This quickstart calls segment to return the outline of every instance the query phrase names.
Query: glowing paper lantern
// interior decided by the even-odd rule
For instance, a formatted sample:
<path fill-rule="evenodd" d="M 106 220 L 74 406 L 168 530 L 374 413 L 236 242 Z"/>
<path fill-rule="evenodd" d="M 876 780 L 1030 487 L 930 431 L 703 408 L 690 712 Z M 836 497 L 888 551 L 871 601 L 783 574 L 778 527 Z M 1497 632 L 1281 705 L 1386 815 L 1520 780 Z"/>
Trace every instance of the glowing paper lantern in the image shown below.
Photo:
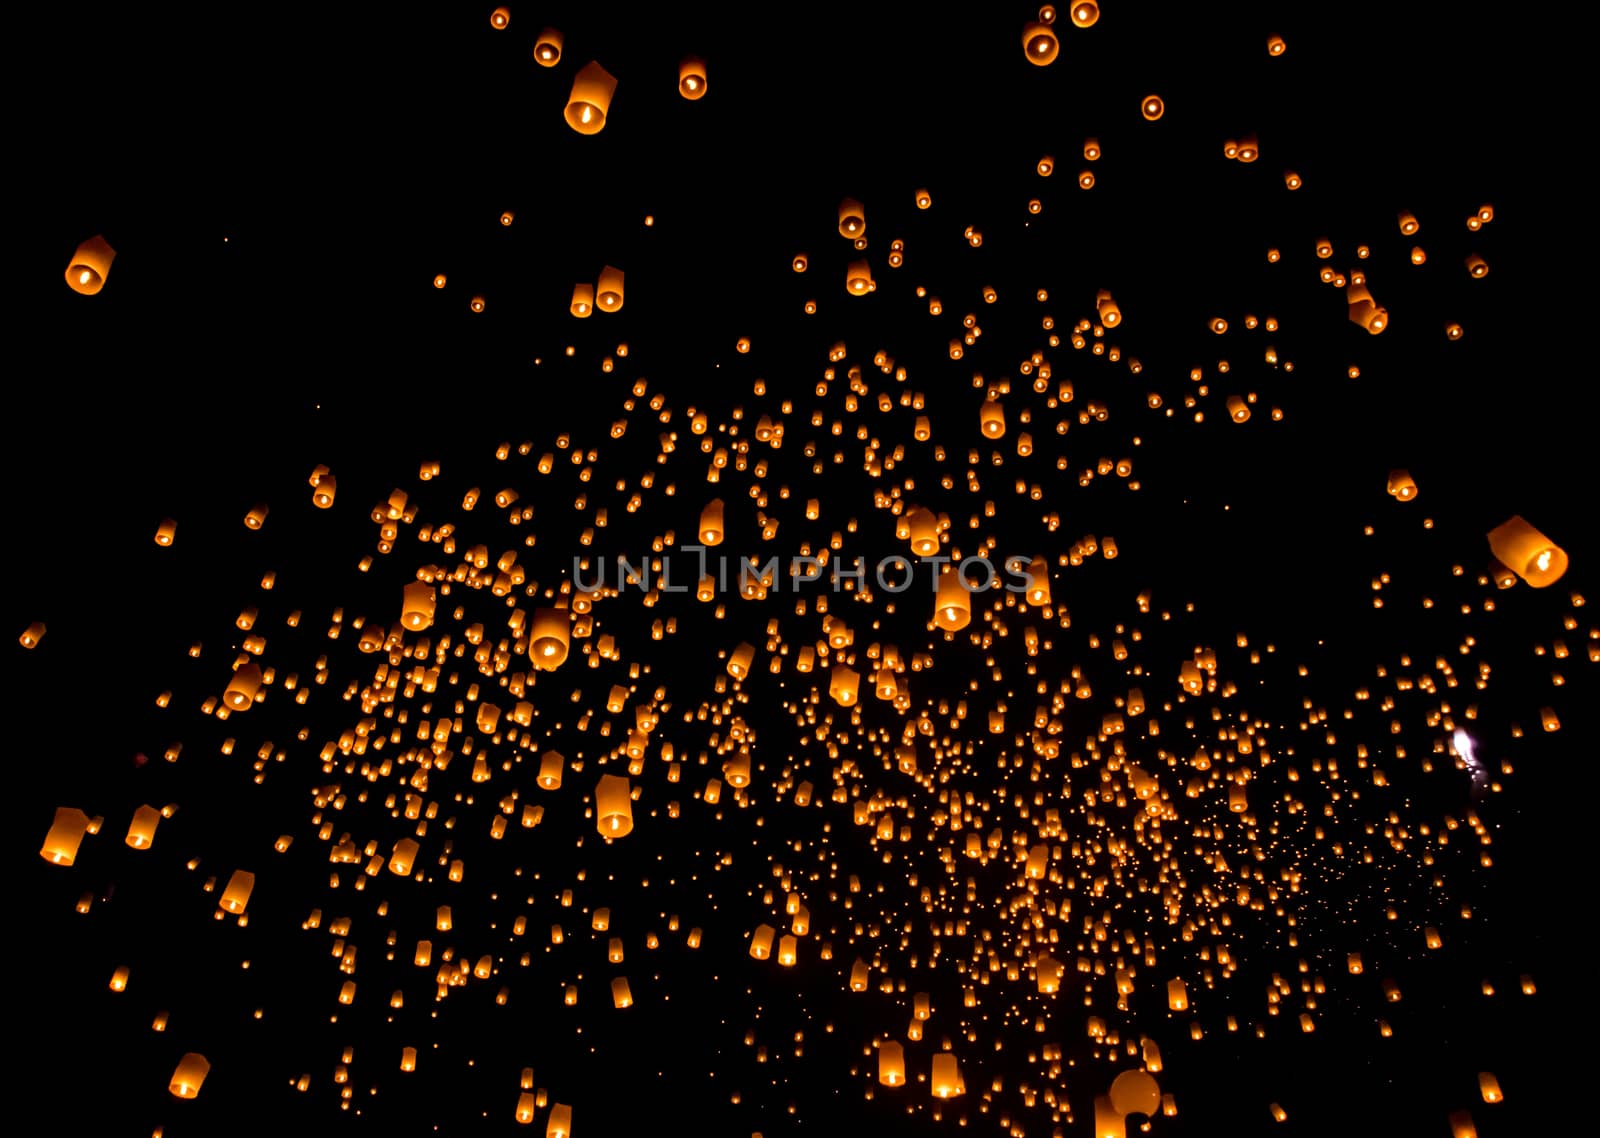
<path fill-rule="evenodd" d="M 503 5 L 493 10 L 490 17 L 491 26 L 496 30 L 503 30 L 508 27 L 511 16 L 509 9 Z"/>
<path fill-rule="evenodd" d="M 702 509 L 699 525 L 699 537 L 702 544 L 709 547 L 721 544 L 725 535 L 723 520 L 724 504 L 721 499 L 714 499 Z"/>
<path fill-rule="evenodd" d="M 595 303 L 595 293 L 594 286 L 586 283 L 579 283 L 575 285 L 569 309 L 572 315 L 579 318 L 587 318 L 593 314 Z"/>
<path fill-rule="evenodd" d="M 830 670 L 830 679 L 829 694 L 840 706 L 849 707 L 857 702 L 860 675 L 857 671 L 842 664 L 835 664 Z"/>
<path fill-rule="evenodd" d="M 1417 487 L 1409 472 L 1403 469 L 1396 469 L 1389 473 L 1387 483 L 1387 491 L 1389 495 L 1400 501 L 1409 501 L 1415 498 L 1417 494 Z"/>
<path fill-rule="evenodd" d="M 1159 1111 L 1161 1104 L 1161 1093 L 1157 1082 L 1148 1072 L 1137 1070 L 1121 1072 L 1113 1082 L 1109 1091 L 1109 1097 L 1113 1108 L 1121 1115 L 1138 1114 L 1153 1116 Z"/>
<path fill-rule="evenodd" d="M 175 539 L 176 522 L 171 518 L 161 521 L 155 536 L 155 542 L 162 546 L 171 546 Z"/>
<path fill-rule="evenodd" d="M 401 623 L 410 631 L 420 631 L 432 626 L 435 609 L 435 589 L 430 585 L 420 580 L 406 584 L 403 590 Z"/>
<path fill-rule="evenodd" d="M 956 1056 L 947 1052 L 940 1052 L 933 1057 L 930 1085 L 933 1096 L 942 1099 L 960 1096 L 966 1092 Z"/>
<path fill-rule="evenodd" d="M 563 33 L 556 29 L 547 26 L 536 39 L 533 51 L 535 60 L 540 66 L 548 68 L 556 66 L 561 58 L 564 41 Z"/>
<path fill-rule="evenodd" d="M 900 1086 L 906 1082 L 904 1054 L 902 1045 L 897 1042 L 884 1040 L 878 1044 L 879 1072 L 879 1083 L 886 1086 Z"/>
<path fill-rule="evenodd" d="M 223 702 L 233 711 L 242 711 L 251 707 L 262 685 L 263 679 L 260 667 L 254 662 L 248 662 L 236 670 L 232 675 L 223 695 Z"/>
<path fill-rule="evenodd" d="M 689 57 L 681 61 L 679 67 L 679 91 L 683 98 L 693 101 L 702 98 L 706 91 L 707 83 L 705 62 L 697 58 Z"/>
<path fill-rule="evenodd" d="M 572 1109 L 569 1105 L 557 1103 L 552 1106 L 551 1114 L 547 1124 L 546 1138 L 571 1138 L 572 1130 Z"/>
<path fill-rule="evenodd" d="M 72 257 L 66 270 L 65 279 L 74 292 L 84 295 L 95 295 L 102 289 L 116 252 L 102 237 L 97 235 L 80 244 Z"/>
<path fill-rule="evenodd" d="M 152 845 L 155 832 L 162 816 L 160 811 L 148 805 L 142 805 L 135 812 L 125 839 L 126 844 L 135 849 L 147 849 Z"/>
<path fill-rule="evenodd" d="M 530 631 L 529 655 L 535 666 L 543 670 L 555 670 L 566 660 L 570 646 L 571 625 L 568 610 L 560 607 L 542 607 L 535 610 Z"/>
<path fill-rule="evenodd" d="M 971 605 L 969 591 L 959 574 L 953 572 L 940 575 L 936 598 L 934 624 L 944 631 L 955 632 L 965 628 L 971 619 Z"/>
<path fill-rule="evenodd" d="M 838 207 L 838 228 L 840 235 L 852 240 L 863 237 L 865 233 L 865 225 L 864 208 L 861 203 L 851 198 L 845 198 Z"/>
<path fill-rule="evenodd" d="M 592 135 L 603 129 L 617 82 L 598 62 L 590 61 L 575 76 L 564 115 L 568 125 L 581 134 Z"/>
<path fill-rule="evenodd" d="M 1141 113 L 1147 121 L 1158 121 L 1164 113 L 1164 102 L 1160 96 L 1152 94 L 1146 96 L 1141 104 Z"/>
<path fill-rule="evenodd" d="M 1027 59 L 1036 66 L 1047 66 L 1057 58 L 1060 48 L 1059 40 L 1051 26 L 1045 23 L 1035 21 L 1025 24 L 1022 35 L 1022 41 Z"/>
<path fill-rule="evenodd" d="M 223 894 L 220 905 L 223 910 L 236 915 L 244 913 L 254 885 L 255 876 L 251 871 L 235 870 L 231 876 Z"/>
<path fill-rule="evenodd" d="M 1094 25 L 1099 19 L 1100 11 L 1097 3 L 1093 0 L 1079 0 L 1070 8 L 1070 18 L 1075 26 L 1081 28 L 1088 28 Z"/>
<path fill-rule="evenodd" d="M 1529 585 L 1536 588 L 1545 587 L 1560 579 L 1567 570 L 1569 561 L 1567 553 L 1518 515 L 1491 530 L 1488 535 L 1488 542 L 1495 557 Z"/>
<path fill-rule="evenodd" d="M 597 830 L 603 836 L 610 838 L 620 838 L 630 833 L 633 827 L 630 784 L 626 777 L 610 774 L 601 776 L 595 792 Z"/>
<path fill-rule="evenodd" d="M 196 1053 L 186 1053 L 180 1060 L 169 1083 L 169 1092 L 180 1099 L 192 1099 L 197 1096 L 211 1066 L 204 1056 Z"/>
<path fill-rule="evenodd" d="M 90 821 L 84 812 L 75 808 L 60 807 L 57 811 L 40 852 L 44 859 L 56 865 L 69 866 L 73 864 L 83 837 L 88 830 Z"/>
<path fill-rule="evenodd" d="M 624 285 L 625 275 L 623 271 L 607 265 L 600 272 L 595 292 L 595 302 L 602 311 L 612 313 L 620 310 L 624 302 Z"/>

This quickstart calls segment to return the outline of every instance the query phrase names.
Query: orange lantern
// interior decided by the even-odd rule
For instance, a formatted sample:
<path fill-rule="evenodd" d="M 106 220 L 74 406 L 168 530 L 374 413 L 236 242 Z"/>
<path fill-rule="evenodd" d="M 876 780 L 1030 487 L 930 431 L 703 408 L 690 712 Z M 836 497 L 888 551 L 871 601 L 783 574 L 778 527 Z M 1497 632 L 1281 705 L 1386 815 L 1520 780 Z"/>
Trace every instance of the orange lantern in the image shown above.
<path fill-rule="evenodd" d="M 598 62 L 590 61 L 575 76 L 564 117 L 569 126 L 580 134 L 593 135 L 603 130 L 617 82 Z"/>
<path fill-rule="evenodd" d="M 80 244 L 71 259 L 64 278 L 74 291 L 83 295 L 95 295 L 102 289 L 116 252 L 102 237 L 97 235 Z"/>

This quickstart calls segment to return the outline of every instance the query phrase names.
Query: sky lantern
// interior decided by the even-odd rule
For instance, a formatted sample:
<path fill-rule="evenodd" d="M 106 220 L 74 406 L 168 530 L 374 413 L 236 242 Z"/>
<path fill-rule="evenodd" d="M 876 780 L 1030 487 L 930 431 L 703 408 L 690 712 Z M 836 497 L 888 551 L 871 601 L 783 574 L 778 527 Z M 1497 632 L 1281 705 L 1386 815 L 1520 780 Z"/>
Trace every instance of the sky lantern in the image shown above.
<path fill-rule="evenodd" d="M 601 777 L 595 791 L 596 809 L 596 828 L 601 835 L 610 838 L 624 837 L 632 831 L 631 789 L 627 777 L 607 774 Z"/>
<path fill-rule="evenodd" d="M 595 303 L 602 312 L 612 313 L 619 311 L 624 302 L 624 283 L 625 275 L 623 271 L 607 265 L 600 272 L 595 293 Z"/>
<path fill-rule="evenodd" d="M 103 288 L 116 252 L 101 236 L 94 236 L 79 245 L 70 261 L 65 274 L 67 282 L 74 292 L 84 295 L 95 295 Z"/>
<path fill-rule="evenodd" d="M 1389 473 L 1387 483 L 1387 491 L 1389 495 L 1402 502 L 1413 500 L 1417 493 L 1416 483 L 1405 469 L 1395 469 Z"/>
<path fill-rule="evenodd" d="M 679 63 L 679 93 L 683 98 L 693 101 L 703 97 L 707 87 L 706 68 L 704 61 L 695 57 L 687 57 Z"/>
<path fill-rule="evenodd" d="M 147 849 L 152 845 L 156 829 L 162 817 L 161 811 L 148 805 L 141 805 L 135 812 L 125 838 L 125 843 L 135 849 Z"/>
<path fill-rule="evenodd" d="M 593 135 L 604 129 L 617 82 L 598 62 L 591 61 L 576 73 L 564 114 L 567 124 L 580 134 Z"/>
<path fill-rule="evenodd" d="M 552 1106 L 546 1130 L 546 1138 L 572 1138 L 572 1108 L 565 1104 L 557 1103 Z"/>
<path fill-rule="evenodd" d="M 838 230 L 841 236 L 853 241 L 865 236 L 866 223 L 862 203 L 852 198 L 845 198 L 840 203 L 837 210 L 838 220 Z"/>
<path fill-rule="evenodd" d="M 1059 53 L 1060 44 L 1054 30 L 1049 24 L 1034 21 L 1025 24 L 1022 34 L 1022 41 L 1026 57 L 1034 66 L 1046 66 L 1054 62 Z"/>
<path fill-rule="evenodd" d="M 1100 9 L 1096 0 L 1077 0 L 1069 9 L 1070 18 L 1074 26 L 1085 29 L 1091 27 L 1098 21 L 1100 14 Z"/>
<path fill-rule="evenodd" d="M 1121 1115 L 1141 1114 L 1153 1118 L 1161 1108 L 1161 1093 L 1157 1081 L 1148 1072 L 1140 1070 L 1127 1070 L 1118 1075 L 1111 1085 L 1109 1092 L 1110 1104 Z"/>
<path fill-rule="evenodd" d="M 930 1089 L 933 1096 L 942 1099 L 957 1097 L 965 1094 L 965 1087 L 956 1055 L 948 1052 L 941 1052 L 933 1056 L 930 1080 Z"/>
<path fill-rule="evenodd" d="M 251 872 L 240 869 L 233 872 L 223 893 L 220 906 L 226 912 L 237 915 L 244 913 L 255 883 L 255 875 Z"/>
<path fill-rule="evenodd" d="M 48 831 L 40 852 L 43 858 L 55 865 L 70 866 L 74 863 L 80 844 L 89 827 L 90 819 L 83 811 L 75 808 L 62 807 L 57 809 L 53 822 Z"/>
<path fill-rule="evenodd" d="M 723 519 L 724 505 L 722 499 L 712 499 L 702 510 L 699 523 L 699 537 L 701 544 L 709 547 L 721 544 L 725 535 Z"/>
<path fill-rule="evenodd" d="M 190 1052 L 182 1056 L 169 1083 L 169 1092 L 174 1096 L 181 1099 L 192 1099 L 197 1096 L 210 1070 L 210 1064 L 205 1057 L 197 1053 Z"/>
<path fill-rule="evenodd" d="M 242 711 L 250 708 L 262 686 L 263 676 L 261 669 L 253 660 L 237 668 L 232 675 L 223 696 L 223 702 L 234 711 Z"/>
<path fill-rule="evenodd" d="M 564 41 L 564 36 L 560 31 L 552 27 L 546 27 L 539 34 L 534 44 L 533 53 L 535 60 L 539 66 L 548 68 L 555 67 L 561 60 Z"/>
<path fill-rule="evenodd" d="M 426 629 L 433 624 L 435 605 L 435 589 L 425 582 L 417 581 L 406 584 L 403 591 L 401 623 L 408 629 L 415 632 Z"/>
<path fill-rule="evenodd" d="M 570 646 L 571 622 L 568 609 L 552 606 L 536 608 L 530 630 L 529 655 L 536 667 L 542 670 L 555 670 L 566 660 Z"/>
<path fill-rule="evenodd" d="M 939 577 L 935 605 L 935 625 L 946 632 L 956 632 L 966 627 L 971 618 L 971 603 L 969 590 L 957 572 L 946 572 Z"/>
<path fill-rule="evenodd" d="M 504 30 L 509 26 L 511 15 L 508 6 L 499 6 L 494 9 L 490 16 L 491 27 L 497 30 Z"/>
<path fill-rule="evenodd" d="M 904 1085 L 906 1078 L 904 1051 L 900 1043 L 889 1040 L 883 1040 L 878 1043 L 878 1078 L 881 1085 L 892 1087 Z"/>
<path fill-rule="evenodd" d="M 1566 572 L 1569 561 L 1567 553 L 1518 515 L 1489 531 L 1488 540 L 1492 554 L 1531 587 L 1543 588 L 1559 580 Z"/>
<path fill-rule="evenodd" d="M 1141 114 L 1148 121 L 1157 121 L 1163 116 L 1165 107 L 1163 99 L 1159 95 L 1151 94 L 1146 96 L 1141 103 Z"/>
<path fill-rule="evenodd" d="M 852 706 L 857 702 L 860 676 L 857 671 L 843 664 L 835 664 L 830 670 L 829 694 L 840 706 L 847 707 Z"/>

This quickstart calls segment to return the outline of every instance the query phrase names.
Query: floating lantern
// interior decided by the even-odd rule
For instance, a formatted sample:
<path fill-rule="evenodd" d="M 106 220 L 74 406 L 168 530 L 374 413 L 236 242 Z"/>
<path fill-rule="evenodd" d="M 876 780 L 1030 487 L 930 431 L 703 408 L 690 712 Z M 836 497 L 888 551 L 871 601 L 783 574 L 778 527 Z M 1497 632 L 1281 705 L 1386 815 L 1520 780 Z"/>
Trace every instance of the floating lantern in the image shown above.
<path fill-rule="evenodd" d="M 103 287 L 116 251 L 99 235 L 80 243 L 69 263 L 64 277 L 74 292 L 84 295 L 96 295 Z"/>
<path fill-rule="evenodd" d="M 595 291 L 594 300 L 599 309 L 608 313 L 619 311 L 624 302 L 624 285 L 625 275 L 623 271 L 607 265 L 600 272 Z"/>
<path fill-rule="evenodd" d="M 580 134 L 594 135 L 604 128 L 617 81 L 596 62 L 591 61 L 576 74 L 564 115 L 569 126 Z"/>
<path fill-rule="evenodd" d="M 1489 531 L 1488 539 L 1491 550 L 1496 558 L 1532 587 L 1541 588 L 1552 584 L 1563 576 L 1569 564 L 1568 554 L 1518 515 Z"/>
<path fill-rule="evenodd" d="M 169 1092 L 180 1099 L 192 1099 L 197 1096 L 210 1069 L 210 1065 L 203 1055 L 195 1053 L 187 1053 L 180 1060 L 169 1083 Z"/>
<path fill-rule="evenodd" d="M 688 57 L 681 61 L 679 67 L 679 91 L 683 98 L 693 101 L 702 98 L 706 91 L 706 68 L 704 62 L 698 58 Z"/>
<path fill-rule="evenodd" d="M 60 807 L 57 811 L 40 852 L 42 857 L 53 864 L 70 867 L 74 862 L 82 839 L 89 829 L 90 820 L 84 812 L 75 808 Z"/>
<path fill-rule="evenodd" d="M 933 1097 L 944 1099 L 964 1095 L 965 1089 L 957 1059 L 952 1053 L 942 1052 L 934 1055 L 930 1083 Z"/>
<path fill-rule="evenodd" d="M 702 544 L 709 547 L 721 544 L 725 535 L 723 520 L 724 504 L 721 499 L 714 499 L 702 509 L 699 525 L 699 537 Z"/>
<path fill-rule="evenodd" d="M 884 1040 L 878 1044 L 879 1083 L 885 1086 L 902 1086 L 906 1080 L 903 1046 L 897 1042 Z"/>
<path fill-rule="evenodd" d="M 432 626 L 435 609 L 435 589 L 430 585 L 421 581 L 415 581 L 404 586 L 403 593 L 401 623 L 410 631 L 420 631 Z"/>
<path fill-rule="evenodd" d="M 1035 21 L 1025 24 L 1022 35 L 1022 41 L 1027 59 L 1036 66 L 1048 66 L 1058 57 L 1060 47 L 1059 40 L 1050 24 Z"/>
<path fill-rule="evenodd" d="M 535 60 L 540 66 L 548 68 L 556 66 L 560 62 L 564 41 L 564 35 L 556 28 L 546 27 L 536 38 L 533 51 Z"/>
<path fill-rule="evenodd" d="M 1387 491 L 1389 495 L 1400 501 L 1409 501 L 1415 498 L 1417 494 L 1417 487 L 1409 472 L 1403 469 L 1396 469 L 1389 473 L 1387 483 Z"/>
<path fill-rule="evenodd" d="M 934 624 L 946 632 L 956 632 L 966 627 L 971 618 L 971 606 L 969 589 L 958 573 L 950 572 L 939 576 L 936 599 Z"/>
<path fill-rule="evenodd" d="M 633 827 L 630 784 L 626 777 L 610 774 L 601 776 L 595 792 L 597 830 L 603 836 L 610 838 L 620 838 L 630 833 Z"/>
<path fill-rule="evenodd" d="M 851 198 L 845 198 L 838 207 L 838 228 L 840 235 L 853 240 L 865 236 L 865 225 L 864 208 L 861 203 Z"/>
<path fill-rule="evenodd" d="M 156 829 L 162 817 L 161 811 L 148 805 L 142 805 L 135 812 L 125 839 L 126 844 L 135 849 L 147 849 L 152 845 Z"/>

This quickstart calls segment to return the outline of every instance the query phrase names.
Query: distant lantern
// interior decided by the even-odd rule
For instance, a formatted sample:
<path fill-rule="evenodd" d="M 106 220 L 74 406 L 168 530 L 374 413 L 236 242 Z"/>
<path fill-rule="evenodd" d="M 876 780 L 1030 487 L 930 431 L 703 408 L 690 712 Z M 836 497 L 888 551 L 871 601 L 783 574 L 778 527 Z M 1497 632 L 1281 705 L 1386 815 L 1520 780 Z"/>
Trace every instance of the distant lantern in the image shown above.
<path fill-rule="evenodd" d="M 263 681 L 261 669 L 255 662 L 249 662 L 236 670 L 232 675 L 223 696 L 224 703 L 233 711 L 242 711 L 251 707 Z"/>
<path fill-rule="evenodd" d="M 879 1043 L 879 1083 L 886 1086 L 900 1086 L 906 1082 L 904 1054 L 902 1044 L 886 1040 Z"/>
<path fill-rule="evenodd" d="M 515 215 L 513 211 L 507 210 L 500 215 L 500 222 L 504 227 L 508 227 L 512 225 L 514 221 Z"/>
<path fill-rule="evenodd" d="M 720 499 L 714 499 L 702 509 L 699 525 L 699 536 L 701 543 L 707 546 L 715 546 L 721 544 L 725 536 L 723 516 L 725 503 Z"/>
<path fill-rule="evenodd" d="M 263 502 L 252 507 L 247 513 L 244 519 L 245 527 L 255 530 L 260 530 L 263 526 L 269 511 L 268 506 Z"/>
<path fill-rule="evenodd" d="M 440 273 L 433 278 L 433 284 L 436 289 L 442 289 L 446 287 L 447 282 L 447 278 L 446 274 Z"/>
<path fill-rule="evenodd" d="M 176 521 L 169 518 L 160 523 L 156 532 L 155 541 L 159 546 L 171 546 L 175 539 Z"/>
<path fill-rule="evenodd" d="M 547 27 L 537 36 L 533 50 L 534 58 L 540 66 L 548 68 L 556 66 L 561 60 L 564 39 L 563 34 L 555 28 Z"/>
<path fill-rule="evenodd" d="M 1470 276 L 1476 279 L 1480 279 L 1488 274 L 1489 267 L 1484 258 L 1477 254 L 1467 256 L 1465 263 Z"/>
<path fill-rule="evenodd" d="M 1158 121 L 1164 113 L 1164 102 L 1160 96 L 1152 94 L 1146 96 L 1141 103 L 1141 112 L 1146 121 Z"/>
<path fill-rule="evenodd" d="M 980 406 L 980 428 L 983 435 L 987 438 L 993 439 L 1002 437 L 1005 433 L 1006 427 L 1003 406 L 997 400 L 987 400 Z"/>
<path fill-rule="evenodd" d="M 1246 400 L 1237 395 L 1230 395 L 1225 402 L 1230 418 L 1233 422 L 1240 423 L 1246 422 L 1251 417 L 1251 412 Z"/>
<path fill-rule="evenodd" d="M 749 953 L 751 957 L 760 960 L 768 959 L 771 953 L 772 943 L 777 931 L 770 926 L 763 923 L 757 927 L 752 935 Z"/>
<path fill-rule="evenodd" d="M 1491 550 L 1496 558 L 1532 587 L 1539 588 L 1552 584 L 1563 576 L 1569 564 L 1568 554 L 1519 516 L 1515 516 L 1489 532 L 1488 539 Z"/>
<path fill-rule="evenodd" d="M 689 57 L 681 61 L 679 67 L 679 91 L 683 98 L 693 101 L 702 98 L 706 91 L 707 83 L 705 62 L 697 58 Z"/>
<path fill-rule="evenodd" d="M 1050 24 L 1035 21 L 1025 24 L 1022 35 L 1022 40 L 1026 56 L 1030 62 L 1037 66 L 1047 66 L 1057 58 L 1060 48 L 1059 40 Z"/>
<path fill-rule="evenodd" d="M 331 507 L 335 500 L 337 488 L 337 479 L 332 473 L 320 476 L 313 489 L 312 501 L 315 508 L 326 509 Z"/>
<path fill-rule="evenodd" d="M 851 198 L 846 198 L 838 205 L 838 229 L 841 236 L 853 240 L 865 236 L 865 225 L 864 208 L 861 203 Z"/>
<path fill-rule="evenodd" d="M 492 27 L 497 30 L 503 30 L 509 26 L 511 15 L 508 7 L 500 6 L 493 10 L 490 19 Z"/>
<path fill-rule="evenodd" d="M 414 1072 L 416 1068 L 417 1054 L 417 1049 L 414 1047 L 402 1047 L 402 1054 L 400 1064 L 400 1068 L 402 1072 Z"/>
<path fill-rule="evenodd" d="M 969 591 L 959 573 L 951 572 L 939 576 L 936 599 L 934 623 L 942 630 L 950 632 L 959 631 L 967 626 L 971 618 L 971 605 Z"/>
<path fill-rule="evenodd" d="M 486 299 L 480 293 L 471 297 L 469 301 L 469 309 L 475 314 L 480 314 L 486 310 Z"/>
<path fill-rule="evenodd" d="M 548 790 L 555 790 L 560 788 L 562 781 L 564 758 L 558 751 L 545 751 L 541 757 L 537 782 L 541 789 Z"/>
<path fill-rule="evenodd" d="M 83 295 L 95 295 L 102 289 L 116 252 L 102 237 L 97 235 L 80 244 L 71 259 L 64 278 L 74 291 Z"/>
<path fill-rule="evenodd" d="M 612 313 L 620 310 L 624 302 L 624 283 L 625 275 L 623 271 L 607 265 L 600 272 L 595 294 L 595 302 L 602 311 Z"/>
<path fill-rule="evenodd" d="M 864 295 L 874 290 L 874 285 L 869 262 L 865 258 L 848 263 L 846 286 L 849 293 L 858 296 Z"/>
<path fill-rule="evenodd" d="M 152 844 L 156 829 L 162 816 L 160 811 L 148 805 L 142 805 L 135 811 L 125 838 L 126 844 L 135 849 L 148 849 Z"/>
<path fill-rule="evenodd" d="M 915 203 L 917 208 L 921 210 L 925 210 L 931 207 L 931 193 L 926 189 L 918 189 L 915 194 Z"/>
<path fill-rule="evenodd" d="M 46 625 L 42 622 L 32 622 L 19 637 L 19 643 L 26 649 L 33 649 L 40 643 L 47 630 Z"/>
<path fill-rule="evenodd" d="M 529 653 L 536 667 L 545 670 L 553 670 L 561 665 L 567 657 L 570 645 L 571 623 L 567 610 L 559 607 L 543 607 L 535 610 L 531 627 Z"/>
<path fill-rule="evenodd" d="M 235 870 L 231 876 L 221 898 L 220 907 L 227 912 L 237 915 L 244 913 L 255 882 L 255 875 L 251 872 L 243 870 Z"/>
<path fill-rule="evenodd" d="M 965 1089 L 956 1056 L 946 1051 L 934 1055 L 930 1082 L 933 1096 L 942 1099 L 964 1095 Z"/>
<path fill-rule="evenodd" d="M 1387 483 L 1387 491 L 1389 495 L 1400 501 L 1409 501 L 1415 498 L 1418 493 L 1416 483 L 1405 469 L 1396 469 L 1389 473 Z"/>
<path fill-rule="evenodd" d="M 602 775 L 595 790 L 597 831 L 603 836 L 610 838 L 619 838 L 628 835 L 633 828 L 630 785 L 626 776 Z"/>
<path fill-rule="evenodd" d="M 576 74 L 564 115 L 568 125 L 581 134 L 592 135 L 603 129 L 617 82 L 598 62 L 591 61 Z"/>
<path fill-rule="evenodd" d="M 848 707 L 857 703 L 859 686 L 859 672 L 843 664 L 835 664 L 830 670 L 829 695 L 841 706 Z"/>
<path fill-rule="evenodd" d="M 593 285 L 586 283 L 577 283 L 574 288 L 569 308 L 572 315 L 579 318 L 587 318 L 592 315 L 595 305 L 595 290 Z"/>
<path fill-rule="evenodd" d="M 1269 55 L 1276 57 L 1282 55 L 1286 49 L 1286 43 L 1283 37 L 1279 35 L 1270 35 L 1267 41 L 1267 48 Z"/>
<path fill-rule="evenodd" d="M 1493 1073 L 1487 1072 L 1480 1072 L 1478 1078 L 1481 1096 L 1484 1102 L 1492 1104 L 1503 1101 L 1504 1097 L 1497 1079 Z"/>
<path fill-rule="evenodd" d="M 403 593 L 401 622 L 410 631 L 419 631 L 429 628 L 433 623 L 435 608 L 435 589 L 425 582 L 415 581 L 404 586 Z"/>
<path fill-rule="evenodd" d="M 1079 0 L 1070 8 L 1070 17 L 1073 24 L 1080 28 L 1089 28 L 1097 22 L 1100 16 L 1099 5 L 1093 0 Z"/>
<path fill-rule="evenodd" d="M 90 820 L 84 811 L 74 808 L 62 807 L 57 809 L 52 823 L 40 852 L 42 857 L 53 864 L 70 867 L 74 862 L 82 840 L 89 828 Z"/>
<path fill-rule="evenodd" d="M 1419 224 L 1414 214 L 1408 211 L 1401 211 L 1398 215 L 1398 225 L 1401 233 L 1406 236 L 1411 236 L 1417 233 L 1419 229 Z"/>
<path fill-rule="evenodd" d="M 169 1083 L 169 1092 L 180 1099 L 192 1099 L 196 1097 L 210 1069 L 210 1063 L 199 1053 L 187 1053 L 180 1060 Z"/>

